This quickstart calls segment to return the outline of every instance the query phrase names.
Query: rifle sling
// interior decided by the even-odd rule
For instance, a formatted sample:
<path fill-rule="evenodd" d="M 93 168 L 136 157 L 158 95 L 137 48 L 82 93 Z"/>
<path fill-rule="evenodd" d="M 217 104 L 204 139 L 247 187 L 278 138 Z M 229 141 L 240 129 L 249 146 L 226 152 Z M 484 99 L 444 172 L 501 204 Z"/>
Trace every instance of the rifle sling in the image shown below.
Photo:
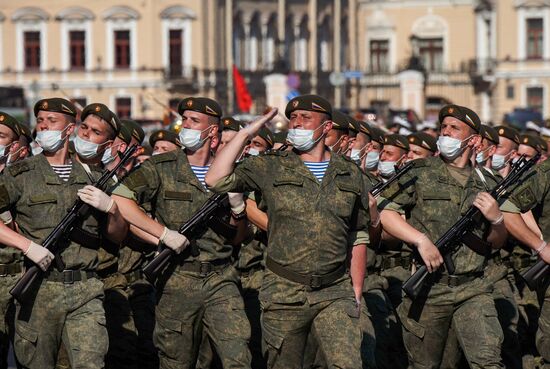
<path fill-rule="evenodd" d="M 490 253 L 492 248 L 491 243 L 487 242 L 471 232 L 468 232 L 462 237 L 461 242 L 463 243 L 469 248 L 473 251 L 480 255 L 486 256 L 490 256 Z"/>

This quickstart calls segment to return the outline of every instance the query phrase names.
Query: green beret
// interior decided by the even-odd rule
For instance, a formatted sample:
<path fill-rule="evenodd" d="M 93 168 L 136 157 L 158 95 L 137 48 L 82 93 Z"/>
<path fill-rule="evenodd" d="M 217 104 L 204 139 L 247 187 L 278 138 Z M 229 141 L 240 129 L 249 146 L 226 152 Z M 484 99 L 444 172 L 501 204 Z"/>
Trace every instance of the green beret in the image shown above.
<path fill-rule="evenodd" d="M 367 122 L 363 121 L 357 121 L 357 122 L 359 125 L 360 132 L 368 136 L 372 139 L 372 132 L 371 127 Z"/>
<path fill-rule="evenodd" d="M 224 117 L 221 119 L 222 125 L 222 130 L 231 130 L 237 132 L 241 129 L 243 125 L 242 122 L 241 122 L 237 120 L 232 117 Z"/>
<path fill-rule="evenodd" d="M 289 101 L 286 107 L 285 112 L 285 116 L 290 119 L 290 114 L 294 111 L 298 110 L 302 110 L 322 113 L 326 114 L 330 117 L 332 117 L 332 108 L 329 102 L 323 98 L 317 95 L 302 95 L 296 97 Z"/>
<path fill-rule="evenodd" d="M 288 132 L 286 131 L 279 131 L 281 132 L 273 133 L 274 143 L 285 144 L 286 142 Z"/>
<path fill-rule="evenodd" d="M 81 115 L 81 120 L 83 121 L 91 114 L 101 118 L 109 124 L 118 135 L 121 126 L 119 118 L 105 105 L 100 103 L 93 103 L 88 105 L 82 110 Z"/>
<path fill-rule="evenodd" d="M 158 130 L 153 132 L 150 136 L 149 141 L 150 146 L 153 147 L 157 141 L 166 141 L 171 142 L 178 146 L 179 147 L 181 147 L 181 144 L 179 140 L 178 136 L 175 132 L 166 130 Z"/>
<path fill-rule="evenodd" d="M 426 133 L 422 132 L 416 132 L 407 136 L 409 144 L 417 145 L 432 152 L 436 152 L 438 150 L 437 143 L 436 139 L 432 136 Z"/>
<path fill-rule="evenodd" d="M 4 112 L 0 111 L 0 124 L 4 125 L 9 128 L 15 133 L 17 139 L 22 134 L 21 130 L 21 126 L 20 124 L 15 118 L 8 114 Z"/>
<path fill-rule="evenodd" d="M 371 125 L 371 139 L 376 142 L 381 143 L 379 144 L 384 145 L 384 142 L 385 132 L 381 129 L 377 127 Z"/>
<path fill-rule="evenodd" d="M 407 139 L 405 136 L 397 134 L 392 134 L 384 136 L 384 146 L 390 145 L 393 146 L 409 151 L 409 144 Z"/>
<path fill-rule="evenodd" d="M 77 110 L 74 104 L 68 100 L 61 98 L 50 98 L 39 100 L 34 106 L 34 114 L 36 118 L 40 110 L 53 112 L 60 113 L 71 116 L 76 118 Z"/>
<path fill-rule="evenodd" d="M 358 121 L 353 118 L 349 116 L 348 117 L 349 136 L 354 137 L 360 132 L 361 129 L 359 121 Z"/>
<path fill-rule="evenodd" d="M 499 143 L 499 135 L 497 131 L 492 127 L 485 125 L 481 125 L 480 133 L 482 137 L 487 139 L 496 145 L 500 144 Z"/>
<path fill-rule="evenodd" d="M 350 117 L 337 110 L 333 110 L 332 113 L 332 129 L 333 129 L 345 132 L 345 133 L 349 133 L 349 119 Z"/>
<path fill-rule="evenodd" d="M 29 144 L 32 140 L 33 142 L 33 136 L 29 126 L 23 123 L 19 122 L 20 132 L 21 130 L 21 135 L 25 136 L 27 139 L 27 140 Z"/>
<path fill-rule="evenodd" d="M 520 144 L 526 145 L 531 147 L 535 149 L 539 152 L 545 151 L 545 147 L 544 142 L 540 137 L 534 135 L 524 134 L 520 136 Z"/>
<path fill-rule="evenodd" d="M 512 127 L 506 126 L 496 126 L 498 127 L 494 127 L 500 137 L 504 137 L 509 139 L 513 141 L 517 144 L 519 145 L 520 143 L 520 135 L 519 131 Z"/>
<path fill-rule="evenodd" d="M 183 99 L 179 104 L 178 107 L 178 112 L 181 116 L 187 110 L 191 110 L 211 116 L 218 118 L 221 118 L 222 114 L 222 110 L 220 105 L 215 101 L 209 98 L 203 97 L 191 97 Z"/>
<path fill-rule="evenodd" d="M 457 105 L 446 105 L 440 110 L 439 115 L 439 122 L 441 123 L 445 117 L 450 116 L 455 118 L 463 122 L 468 125 L 472 128 L 479 133 L 481 126 L 481 122 L 477 114 L 472 110 L 466 107 L 461 106 Z"/>
<path fill-rule="evenodd" d="M 267 142 L 270 147 L 272 147 L 274 143 L 274 138 L 272 133 L 268 128 L 264 127 L 262 127 L 258 133 L 258 137 L 259 136 Z"/>
<path fill-rule="evenodd" d="M 131 135 L 131 137 L 135 139 L 138 143 L 140 145 L 142 144 L 145 137 L 145 133 L 143 129 L 139 123 L 133 120 L 129 119 L 121 119 L 120 121 L 122 127 L 126 127 L 129 131 Z M 127 142 L 129 144 L 131 140 Z"/>

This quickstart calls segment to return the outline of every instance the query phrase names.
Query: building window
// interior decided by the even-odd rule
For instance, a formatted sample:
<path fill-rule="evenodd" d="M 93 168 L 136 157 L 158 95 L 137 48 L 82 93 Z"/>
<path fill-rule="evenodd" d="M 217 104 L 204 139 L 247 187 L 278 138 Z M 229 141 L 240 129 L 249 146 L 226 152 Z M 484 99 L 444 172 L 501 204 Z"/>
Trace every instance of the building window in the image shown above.
<path fill-rule="evenodd" d="M 543 19 L 541 18 L 531 18 L 526 20 L 527 24 L 527 59 L 542 59 L 543 55 L 543 32 L 544 34 Z"/>
<path fill-rule="evenodd" d="M 122 119 L 131 117 L 131 102 L 132 104 L 131 98 L 127 97 L 119 97 L 115 99 L 116 112 L 117 116 Z"/>
<path fill-rule="evenodd" d="M 116 30 L 114 32 L 115 64 L 115 68 L 122 68 L 126 69 L 130 67 L 131 60 L 130 47 L 130 30 Z"/>
<path fill-rule="evenodd" d="M 182 74 L 183 54 L 182 56 L 183 36 L 183 30 L 179 29 L 177 30 L 169 30 L 169 61 L 170 75 L 174 76 L 178 76 Z"/>
<path fill-rule="evenodd" d="M 508 85 L 506 88 L 506 95 L 507 99 L 514 99 L 515 95 L 514 86 L 512 85 Z"/>
<path fill-rule="evenodd" d="M 419 55 L 424 67 L 429 71 L 443 71 L 443 38 L 422 38 L 418 40 L 418 49 Z"/>
<path fill-rule="evenodd" d="M 541 87 L 528 87 L 527 90 L 527 104 L 528 108 L 533 110 L 542 114 L 543 112 L 543 88 Z"/>
<path fill-rule="evenodd" d="M 388 72 L 388 66 L 389 62 L 388 58 L 389 54 L 389 40 L 370 40 L 370 68 L 371 72 Z"/>
<path fill-rule="evenodd" d="M 24 34 L 24 51 L 25 69 L 39 69 L 41 60 L 40 56 L 41 54 L 40 35 L 40 31 L 25 31 Z"/>
<path fill-rule="evenodd" d="M 85 31 L 79 31 L 70 31 L 69 34 L 70 65 L 70 69 L 84 69 L 86 62 L 85 35 Z"/>

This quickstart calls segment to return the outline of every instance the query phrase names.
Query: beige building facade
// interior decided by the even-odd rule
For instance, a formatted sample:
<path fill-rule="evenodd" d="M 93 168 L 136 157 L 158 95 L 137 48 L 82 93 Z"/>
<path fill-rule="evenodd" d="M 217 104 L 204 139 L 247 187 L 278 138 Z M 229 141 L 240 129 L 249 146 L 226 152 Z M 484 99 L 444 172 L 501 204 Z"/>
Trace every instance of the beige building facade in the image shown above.
<path fill-rule="evenodd" d="M 450 102 L 467 105 L 478 111 L 483 120 L 499 123 L 505 114 L 517 108 L 529 108 L 550 117 L 550 0 L 178 0 L 96 0 L 85 3 L 72 0 L 25 0 L 15 1 L 0 0 L 0 87 L 22 89 L 28 109 L 39 98 L 60 95 L 73 99 L 82 105 L 93 102 L 104 102 L 120 115 L 146 121 L 166 120 L 180 98 L 198 94 L 216 98 L 228 113 L 239 113 L 234 94 L 233 64 L 244 77 L 253 98 L 251 113 L 261 112 L 274 90 L 266 77 L 275 74 L 283 75 L 288 99 L 298 93 L 319 93 L 330 99 L 335 106 L 353 111 L 374 108 L 384 116 L 391 109 L 413 109 L 420 118 L 433 119 L 441 104 Z"/>

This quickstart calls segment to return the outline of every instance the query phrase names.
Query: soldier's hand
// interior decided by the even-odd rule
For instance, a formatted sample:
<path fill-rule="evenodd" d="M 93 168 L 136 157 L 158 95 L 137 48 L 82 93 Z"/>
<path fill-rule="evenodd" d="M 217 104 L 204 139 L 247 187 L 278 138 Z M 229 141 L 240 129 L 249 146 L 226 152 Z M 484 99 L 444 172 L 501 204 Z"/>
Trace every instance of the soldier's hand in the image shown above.
<path fill-rule="evenodd" d="M 431 273 L 437 270 L 444 262 L 443 258 L 438 249 L 429 239 L 425 234 L 420 239 L 415 242 L 415 244 L 429 272 Z"/>
<path fill-rule="evenodd" d="M 51 263 L 55 256 L 47 249 L 42 246 L 35 243 L 36 242 L 31 242 L 28 248 L 24 253 L 25 256 L 35 263 L 39 267 L 44 271 L 48 269 Z"/>
<path fill-rule="evenodd" d="M 242 193 L 240 193 L 228 192 L 228 197 L 230 206 L 233 213 L 238 214 L 242 213 L 244 211 L 246 206 L 244 201 L 244 197 Z"/>
<path fill-rule="evenodd" d="M 176 231 L 168 229 L 166 226 L 160 238 L 161 242 L 168 247 L 178 254 L 180 254 L 190 243 L 188 239 L 183 235 Z"/>
<path fill-rule="evenodd" d="M 245 132 L 251 140 L 256 135 L 264 125 L 270 121 L 277 115 L 278 109 L 276 108 L 272 108 L 263 115 L 257 118 L 240 131 Z"/>
<path fill-rule="evenodd" d="M 377 207 L 377 201 L 375 197 L 369 192 L 368 194 L 369 208 L 369 213 L 371 221 L 371 227 L 376 228 L 380 223 L 380 213 Z"/>
<path fill-rule="evenodd" d="M 486 192 L 480 192 L 476 197 L 473 203 L 474 206 L 478 208 L 486 219 L 493 224 L 498 224 L 502 223 L 503 219 L 503 215 L 499 208 L 497 201 L 489 194 Z"/>
<path fill-rule="evenodd" d="M 95 187 L 87 184 L 84 188 L 80 189 L 77 193 L 80 199 L 87 204 L 93 207 L 102 212 L 107 213 L 111 210 L 114 204 L 114 200 L 108 195 L 99 189 Z"/>

